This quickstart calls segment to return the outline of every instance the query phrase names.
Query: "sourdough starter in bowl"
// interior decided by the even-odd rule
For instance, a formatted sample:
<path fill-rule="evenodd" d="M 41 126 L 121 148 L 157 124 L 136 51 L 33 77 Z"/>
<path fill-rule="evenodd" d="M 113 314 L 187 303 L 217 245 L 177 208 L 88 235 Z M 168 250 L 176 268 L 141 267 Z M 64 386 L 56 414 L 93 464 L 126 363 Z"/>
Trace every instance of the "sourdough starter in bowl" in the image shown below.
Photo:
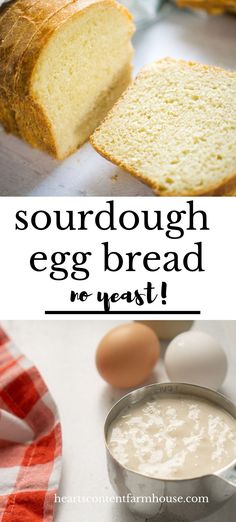
<path fill-rule="evenodd" d="M 236 420 L 222 408 L 207 400 L 189 395 L 180 395 L 162 394 L 139 402 L 124 409 L 112 423 L 108 432 L 108 446 L 111 453 L 116 460 L 128 469 L 150 477 L 164 479 L 187 479 L 210 474 L 229 464 L 236 456 Z"/>

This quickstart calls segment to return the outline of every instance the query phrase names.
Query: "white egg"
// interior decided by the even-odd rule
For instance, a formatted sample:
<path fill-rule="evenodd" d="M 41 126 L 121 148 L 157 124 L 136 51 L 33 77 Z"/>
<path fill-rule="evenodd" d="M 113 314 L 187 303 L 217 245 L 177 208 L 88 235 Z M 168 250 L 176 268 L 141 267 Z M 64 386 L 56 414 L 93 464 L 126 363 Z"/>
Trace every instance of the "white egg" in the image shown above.
<path fill-rule="evenodd" d="M 218 341 L 208 334 L 204 332 L 196 331 L 189 331 L 181 334 L 174 338 L 168 346 L 165 356 L 165 368 L 168 376 L 171 381 L 182 382 L 187 382 L 192 384 L 196 384 L 214 389 L 218 389 L 224 381 L 227 371 L 227 361 L 225 353 Z"/>

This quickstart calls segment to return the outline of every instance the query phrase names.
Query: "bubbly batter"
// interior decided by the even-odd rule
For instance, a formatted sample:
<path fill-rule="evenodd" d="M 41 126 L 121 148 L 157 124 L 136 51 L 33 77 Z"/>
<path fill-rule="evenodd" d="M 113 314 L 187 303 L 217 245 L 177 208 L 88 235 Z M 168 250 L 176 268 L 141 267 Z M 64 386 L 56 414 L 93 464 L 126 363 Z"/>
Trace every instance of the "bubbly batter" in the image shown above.
<path fill-rule="evenodd" d="M 113 422 L 108 432 L 108 446 L 113 456 L 128 469 L 156 478 L 177 479 L 190 478 L 209 474 L 229 464 L 236 456 L 236 420 L 221 408 L 207 400 L 188 395 L 181 395 L 163 394 L 141 402 L 126 408 Z"/>

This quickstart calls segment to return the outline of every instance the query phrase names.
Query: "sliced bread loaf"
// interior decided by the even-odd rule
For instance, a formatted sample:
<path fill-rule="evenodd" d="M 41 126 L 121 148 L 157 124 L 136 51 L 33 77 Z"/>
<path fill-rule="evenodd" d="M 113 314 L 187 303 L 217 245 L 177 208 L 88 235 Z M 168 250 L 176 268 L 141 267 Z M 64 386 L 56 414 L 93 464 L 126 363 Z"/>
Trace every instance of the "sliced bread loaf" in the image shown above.
<path fill-rule="evenodd" d="M 171 59 L 162 59 L 143 69 L 133 84 L 129 87 L 91 138 L 92 144 L 99 153 L 152 187 L 157 194 L 165 196 L 183 196 L 212 194 L 236 178 L 236 73 L 217 68 L 194 63 Z"/>
<path fill-rule="evenodd" d="M 5 126 L 11 131 L 17 132 L 17 126 L 15 120 L 14 111 L 12 105 L 12 96 L 14 93 L 14 87 L 18 71 L 21 69 L 21 60 L 26 50 L 39 28 L 43 26 L 47 20 L 64 7 L 75 0 L 57 0 L 49 3 L 44 0 L 18 0 L 11 5 L 11 8 L 0 17 L 0 61 L 1 65 L 0 72 L 0 90 L 2 110 L 6 116 Z M 9 97 L 9 85 L 11 85 L 11 91 Z"/>
<path fill-rule="evenodd" d="M 0 92 L 0 120 L 8 131 L 17 133 L 34 146 L 47 151 L 61 160 L 72 152 L 86 140 L 100 122 L 129 83 L 131 76 L 131 64 L 133 51 L 131 43 L 131 38 L 134 28 L 129 12 L 114 0 L 54 0 L 50 2 L 37 2 L 39 11 L 35 9 L 27 14 L 30 20 L 31 31 L 26 39 L 20 35 L 16 25 L 14 31 L 18 44 L 14 46 L 8 61 L 4 63 L 5 69 Z M 25 0 L 27 5 L 32 4 L 32 0 Z M 27 30 L 25 24 L 24 35 Z"/>

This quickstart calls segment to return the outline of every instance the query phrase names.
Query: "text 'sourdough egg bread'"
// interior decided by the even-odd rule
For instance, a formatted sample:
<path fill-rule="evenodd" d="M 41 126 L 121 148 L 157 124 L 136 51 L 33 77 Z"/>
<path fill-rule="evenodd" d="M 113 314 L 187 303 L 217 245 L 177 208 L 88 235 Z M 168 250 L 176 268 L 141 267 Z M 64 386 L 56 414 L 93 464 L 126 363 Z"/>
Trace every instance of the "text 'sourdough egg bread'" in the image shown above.
<path fill-rule="evenodd" d="M 236 73 L 216 67 L 167 58 L 156 62 L 144 68 L 133 83 L 121 97 L 100 126 L 91 137 L 91 141 L 96 150 L 108 159 L 129 172 L 153 188 L 156 193 L 163 196 L 220 195 L 228 191 L 232 194 L 236 187 Z"/>

